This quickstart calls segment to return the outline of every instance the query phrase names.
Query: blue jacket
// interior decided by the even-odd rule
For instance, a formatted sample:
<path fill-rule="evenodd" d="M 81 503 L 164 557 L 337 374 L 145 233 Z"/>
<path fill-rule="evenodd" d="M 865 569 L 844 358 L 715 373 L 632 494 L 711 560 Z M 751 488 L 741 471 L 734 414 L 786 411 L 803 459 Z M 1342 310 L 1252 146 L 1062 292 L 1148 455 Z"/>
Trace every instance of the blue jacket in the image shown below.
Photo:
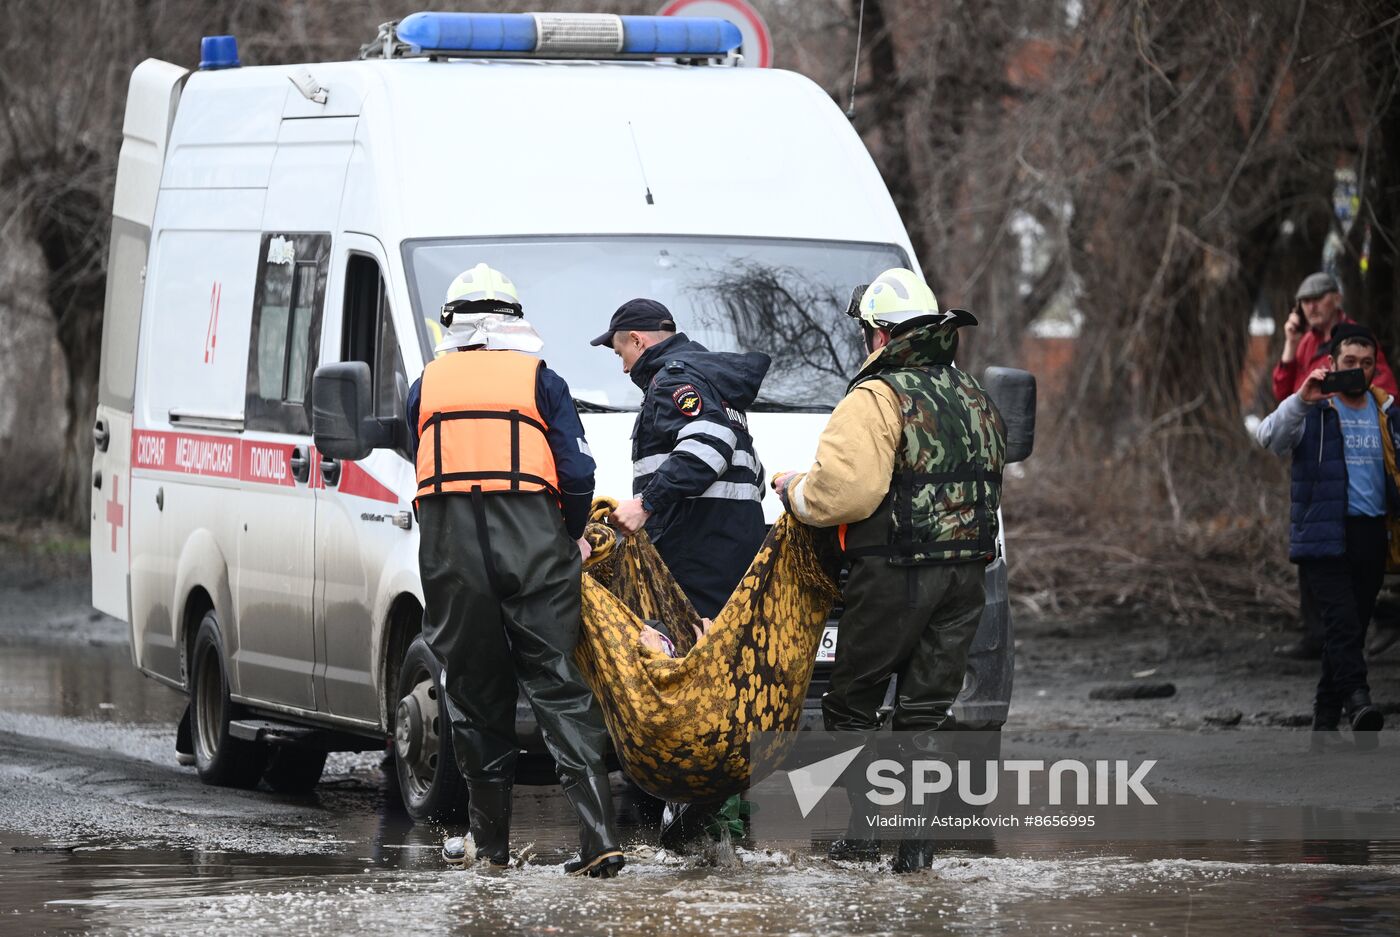
<path fill-rule="evenodd" d="M 561 493 L 561 507 L 569 535 L 575 539 L 582 536 L 591 506 L 594 488 L 595 463 L 585 439 L 584 431 L 568 386 L 564 379 L 546 366 L 540 366 L 536 386 L 536 405 L 547 427 L 546 436 L 554 460 Z M 411 386 L 408 396 L 407 407 L 413 459 L 417 456 L 422 377 Z"/>
<path fill-rule="evenodd" d="M 1345 525 L 1348 501 L 1348 480 L 1340 419 L 1331 400 L 1309 406 L 1296 393 L 1285 399 L 1257 428 L 1256 435 L 1261 443 L 1277 453 L 1291 452 L 1290 561 L 1343 557 L 1346 550 Z M 1400 450 L 1400 429 L 1395 398 L 1385 395 L 1379 402 L 1389 424 L 1392 445 Z M 1386 472 L 1386 501 L 1388 514 L 1400 508 L 1400 493 L 1393 478 Z"/>

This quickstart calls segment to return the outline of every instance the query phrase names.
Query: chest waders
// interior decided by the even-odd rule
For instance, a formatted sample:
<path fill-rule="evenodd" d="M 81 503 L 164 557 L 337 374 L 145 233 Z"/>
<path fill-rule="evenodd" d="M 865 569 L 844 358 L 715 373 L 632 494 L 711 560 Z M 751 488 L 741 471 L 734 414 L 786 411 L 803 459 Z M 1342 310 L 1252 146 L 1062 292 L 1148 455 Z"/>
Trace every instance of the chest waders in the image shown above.
<path fill-rule="evenodd" d="M 604 756 L 608 739 L 596 701 L 572 660 L 580 625 L 579 552 L 566 533 L 556 497 L 555 465 L 535 403 L 537 360 L 511 352 L 468 352 L 445 356 L 429 365 L 424 375 L 418 462 L 421 578 L 425 597 L 424 638 L 442 668 L 441 681 L 455 760 L 468 785 L 470 827 L 479 857 L 496 864 L 508 863 L 512 789 L 519 746 L 515 731 L 515 703 L 522 692 L 531 708 L 566 794 L 580 821 L 581 857 L 571 870 L 608 875 L 621 867 Z M 455 837 L 444 846 L 444 858 L 451 862 L 465 859 L 465 841 Z"/>
<path fill-rule="evenodd" d="M 903 425 L 888 494 L 871 517 L 842 529 L 842 542 L 851 565 L 844 593 L 845 608 L 829 688 L 822 701 L 824 725 L 828 731 L 875 732 L 881 725 L 880 711 L 892 676 L 897 680 L 891 728 L 925 737 L 948 727 L 952 707 L 964 682 L 967 657 L 985 602 L 985 564 L 995 556 L 1005 443 L 1004 422 L 975 379 L 950 364 L 956 336 L 917 329 L 896 338 L 851 384 L 879 380 L 895 392 Z M 833 858 L 870 858 L 878 853 L 860 784 L 847 785 L 852 817 L 846 836 L 831 847 Z M 925 841 L 905 840 L 895 867 L 925 867 L 928 857 Z M 847 777 L 855 777 L 866 763 L 858 758 Z M 917 757 L 915 752 L 900 752 L 901 761 Z M 936 806 L 926 801 L 925 812 L 932 813 Z"/>

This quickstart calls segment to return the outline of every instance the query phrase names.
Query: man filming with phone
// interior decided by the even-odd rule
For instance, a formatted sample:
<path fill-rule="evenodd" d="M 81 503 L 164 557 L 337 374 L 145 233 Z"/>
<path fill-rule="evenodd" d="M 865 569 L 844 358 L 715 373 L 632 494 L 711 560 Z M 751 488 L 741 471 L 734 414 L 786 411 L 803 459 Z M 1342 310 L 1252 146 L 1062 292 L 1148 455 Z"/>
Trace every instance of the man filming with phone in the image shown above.
<path fill-rule="evenodd" d="M 1400 446 L 1400 411 L 1394 394 L 1372 384 L 1377 376 L 1378 349 L 1374 335 L 1363 326 L 1343 322 L 1334 327 L 1327 366 L 1311 369 L 1297 392 L 1291 394 L 1255 429 L 1259 442 L 1277 454 L 1292 454 L 1289 559 L 1297 564 L 1304 601 L 1315 607 L 1323 628 L 1321 674 L 1314 703 L 1313 746 L 1321 751 L 1340 743 L 1339 723 L 1345 715 L 1357 747 L 1373 747 L 1384 718 L 1370 698 L 1364 652 L 1365 635 L 1387 567 L 1400 561 L 1400 476 L 1395 455 Z"/>
<path fill-rule="evenodd" d="M 1323 271 L 1306 276 L 1296 291 L 1295 302 L 1284 322 L 1284 342 L 1280 359 L 1271 374 L 1275 400 L 1281 402 L 1299 389 L 1315 369 L 1329 367 L 1329 355 L 1334 329 L 1342 324 L 1355 324 L 1343 311 L 1339 285 L 1333 276 Z M 1303 660 L 1316 660 L 1321 658 L 1323 641 L 1322 628 L 1318 614 L 1300 588 L 1300 613 L 1304 632 L 1298 640 L 1274 648 L 1274 653 L 1280 657 Z M 1382 351 L 1377 346 L 1375 384 L 1393 396 L 1397 394 L 1396 382 Z"/>

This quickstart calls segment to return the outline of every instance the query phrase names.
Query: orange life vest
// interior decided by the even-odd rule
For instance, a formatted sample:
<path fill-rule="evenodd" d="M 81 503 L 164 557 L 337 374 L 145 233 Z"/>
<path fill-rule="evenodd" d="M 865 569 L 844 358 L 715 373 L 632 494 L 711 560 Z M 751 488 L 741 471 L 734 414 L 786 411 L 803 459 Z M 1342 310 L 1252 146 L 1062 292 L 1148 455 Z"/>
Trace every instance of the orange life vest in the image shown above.
<path fill-rule="evenodd" d="M 417 473 L 419 497 L 448 493 L 493 492 L 558 492 L 556 465 L 546 437 L 547 428 L 536 403 L 537 374 L 542 361 L 523 353 L 511 351 L 457 351 L 428 363 L 422 378 L 418 433 Z"/>

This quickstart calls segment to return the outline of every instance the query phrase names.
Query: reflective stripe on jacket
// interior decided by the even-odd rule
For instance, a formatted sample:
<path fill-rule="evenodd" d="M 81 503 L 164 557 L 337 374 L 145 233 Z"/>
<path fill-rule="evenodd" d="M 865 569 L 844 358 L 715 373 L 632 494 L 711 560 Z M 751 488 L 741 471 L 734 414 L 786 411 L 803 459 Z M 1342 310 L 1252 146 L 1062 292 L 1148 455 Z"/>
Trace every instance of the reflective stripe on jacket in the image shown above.
<path fill-rule="evenodd" d="M 649 348 L 634 365 L 630 377 L 645 394 L 633 432 L 633 492 L 654 515 L 647 531 L 659 542 L 676 507 L 683 501 L 699 499 L 732 502 L 760 502 L 764 496 L 763 469 L 750 434 L 745 410 L 754 401 L 771 360 L 765 354 L 712 352 L 681 333 Z"/>
<path fill-rule="evenodd" d="M 418 496 L 460 492 L 558 492 L 557 472 L 546 434 L 548 428 L 536 405 L 536 375 L 543 362 L 532 356 L 512 351 L 479 351 L 448 354 L 429 363 L 424 371 L 419 410 L 417 468 Z"/>

